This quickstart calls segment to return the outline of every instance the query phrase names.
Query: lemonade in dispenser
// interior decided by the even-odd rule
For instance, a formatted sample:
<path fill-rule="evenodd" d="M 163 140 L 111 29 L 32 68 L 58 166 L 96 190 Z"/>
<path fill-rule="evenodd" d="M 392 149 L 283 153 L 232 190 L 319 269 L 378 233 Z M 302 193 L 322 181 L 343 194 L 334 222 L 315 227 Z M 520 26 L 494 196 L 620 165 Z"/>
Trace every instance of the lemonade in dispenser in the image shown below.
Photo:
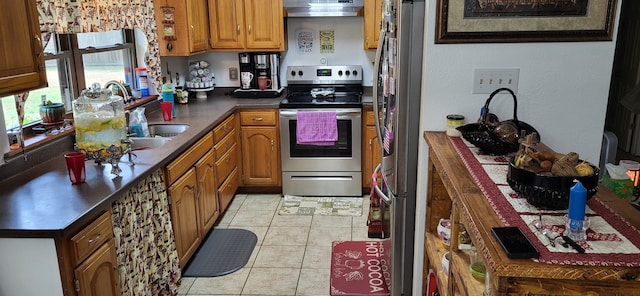
<path fill-rule="evenodd" d="M 77 149 L 92 152 L 110 148 L 112 145 L 125 150 L 127 146 L 121 141 L 127 137 L 127 128 L 123 98 L 112 94 L 111 90 L 101 88 L 99 84 L 94 83 L 91 88 L 83 90 L 79 98 L 73 101 L 73 112 L 75 124 L 76 138 Z"/>

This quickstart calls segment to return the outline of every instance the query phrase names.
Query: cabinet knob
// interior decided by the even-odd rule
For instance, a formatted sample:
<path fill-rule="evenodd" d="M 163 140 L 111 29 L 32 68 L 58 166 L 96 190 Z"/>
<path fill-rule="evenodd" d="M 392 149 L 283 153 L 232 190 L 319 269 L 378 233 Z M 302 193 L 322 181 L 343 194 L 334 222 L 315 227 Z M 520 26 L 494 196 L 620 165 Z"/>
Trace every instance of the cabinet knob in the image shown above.
<path fill-rule="evenodd" d="M 249 24 L 248 27 L 248 33 L 251 34 L 251 24 Z"/>
<path fill-rule="evenodd" d="M 274 142 L 275 141 L 271 140 L 271 147 L 272 151 L 275 151 L 275 147 Z"/>
<path fill-rule="evenodd" d="M 237 24 L 237 34 L 240 34 L 240 26 L 241 25 Z"/>
<path fill-rule="evenodd" d="M 255 121 L 263 121 L 263 118 L 261 117 L 257 117 L 252 119 Z"/>

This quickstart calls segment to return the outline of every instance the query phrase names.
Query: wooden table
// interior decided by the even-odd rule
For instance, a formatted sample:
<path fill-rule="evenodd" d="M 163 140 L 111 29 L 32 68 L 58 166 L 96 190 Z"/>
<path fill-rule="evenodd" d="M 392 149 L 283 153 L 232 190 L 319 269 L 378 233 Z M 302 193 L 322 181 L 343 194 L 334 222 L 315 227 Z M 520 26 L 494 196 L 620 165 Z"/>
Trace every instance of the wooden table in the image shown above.
<path fill-rule="evenodd" d="M 481 190 L 476 184 L 461 158 L 444 132 L 424 132 L 424 137 L 429 147 L 429 162 L 427 186 L 427 208 L 426 217 L 424 274 L 427 275 L 430 268 L 436 271 L 440 295 L 482 295 L 485 290 L 485 283 L 473 278 L 470 273 L 468 252 L 458 250 L 458 234 L 462 226 L 466 228 L 477 251 L 486 266 L 492 295 L 640 295 L 640 268 L 628 267 L 581 266 L 539 263 L 529 259 L 510 259 L 491 233 L 491 228 L 504 225 L 489 203 Z M 640 229 L 640 212 L 629 205 L 628 201 L 619 198 L 603 186 L 599 186 L 597 197 L 636 228 Z M 436 229 L 440 218 L 451 219 L 452 225 L 450 246 L 446 246 L 438 236 Z M 441 260 L 444 252 L 451 252 L 451 263 L 448 275 L 443 271 Z"/>

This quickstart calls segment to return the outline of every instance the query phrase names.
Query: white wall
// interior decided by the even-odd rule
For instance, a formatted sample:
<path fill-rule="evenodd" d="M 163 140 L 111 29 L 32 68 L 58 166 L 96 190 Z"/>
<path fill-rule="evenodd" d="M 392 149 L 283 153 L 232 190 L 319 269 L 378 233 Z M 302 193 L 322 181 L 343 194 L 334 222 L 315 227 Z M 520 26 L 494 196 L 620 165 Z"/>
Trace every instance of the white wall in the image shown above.
<path fill-rule="evenodd" d="M 326 59 L 328 65 L 337 65 L 342 64 L 363 66 L 364 79 L 363 84 L 371 87 L 373 79 L 373 58 L 376 51 L 363 49 L 363 17 L 315 17 L 311 18 L 288 18 L 286 23 L 288 40 L 287 51 L 281 53 L 281 77 L 286 77 L 286 65 L 320 65 L 322 57 Z M 210 63 L 209 69 L 215 74 L 217 87 L 239 87 L 239 80 L 229 80 L 228 69 L 232 67 L 239 67 L 238 58 L 238 53 L 214 52 L 187 57 L 161 57 L 162 67 L 165 76 L 167 62 L 174 78 L 176 72 L 180 73 L 181 81 L 190 79 L 188 72 L 188 63 L 192 61 L 205 60 Z M 311 29 L 314 33 L 314 47 L 312 53 L 302 53 L 297 50 L 297 43 L 295 37 L 296 29 Z M 319 49 L 319 42 L 318 38 L 319 30 L 333 30 L 335 35 L 335 52 L 320 54 Z M 282 84 L 287 85 L 283 78 Z"/>
<path fill-rule="evenodd" d="M 11 295 L 36 296 L 46 295 L 55 296 L 62 296 L 63 292 L 55 244 L 53 239 L 45 238 L 0 238 L 0 275 L 0 296 Z"/>
<path fill-rule="evenodd" d="M 480 43 L 458 44 L 434 44 L 436 0 L 427 0 L 424 62 L 420 127 L 424 131 L 444 131 L 446 126 L 445 115 L 452 113 L 464 114 L 468 122 L 475 121 L 488 95 L 472 94 L 472 77 L 474 68 L 520 68 L 518 94 L 518 118 L 534 126 L 540 133 L 542 142 L 561 153 L 576 152 L 583 158 L 597 164 L 599 159 L 616 41 L 596 42 L 485 44 Z M 416 247 L 421 249 L 424 229 L 424 219 L 426 204 L 426 183 L 418 187 L 418 203 L 416 229 Z M 503 95 L 492 100 L 490 110 L 504 120 L 511 118 L 513 108 L 510 96 Z M 418 180 L 427 180 L 427 158 L 428 146 L 421 140 Z M 416 262 L 422 262 L 421 254 L 416 254 Z M 614 36 L 618 33 L 616 24 Z M 618 0 L 618 12 L 621 4 Z"/>

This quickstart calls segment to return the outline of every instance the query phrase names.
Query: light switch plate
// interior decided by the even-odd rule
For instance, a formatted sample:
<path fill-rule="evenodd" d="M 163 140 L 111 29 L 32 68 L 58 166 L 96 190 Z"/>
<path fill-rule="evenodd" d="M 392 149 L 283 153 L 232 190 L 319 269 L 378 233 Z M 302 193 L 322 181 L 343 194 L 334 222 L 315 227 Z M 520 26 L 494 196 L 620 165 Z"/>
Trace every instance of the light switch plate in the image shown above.
<path fill-rule="evenodd" d="M 519 74 L 519 69 L 474 69 L 473 78 L 473 94 L 489 94 L 500 88 L 509 88 L 516 94 L 518 90 Z"/>

